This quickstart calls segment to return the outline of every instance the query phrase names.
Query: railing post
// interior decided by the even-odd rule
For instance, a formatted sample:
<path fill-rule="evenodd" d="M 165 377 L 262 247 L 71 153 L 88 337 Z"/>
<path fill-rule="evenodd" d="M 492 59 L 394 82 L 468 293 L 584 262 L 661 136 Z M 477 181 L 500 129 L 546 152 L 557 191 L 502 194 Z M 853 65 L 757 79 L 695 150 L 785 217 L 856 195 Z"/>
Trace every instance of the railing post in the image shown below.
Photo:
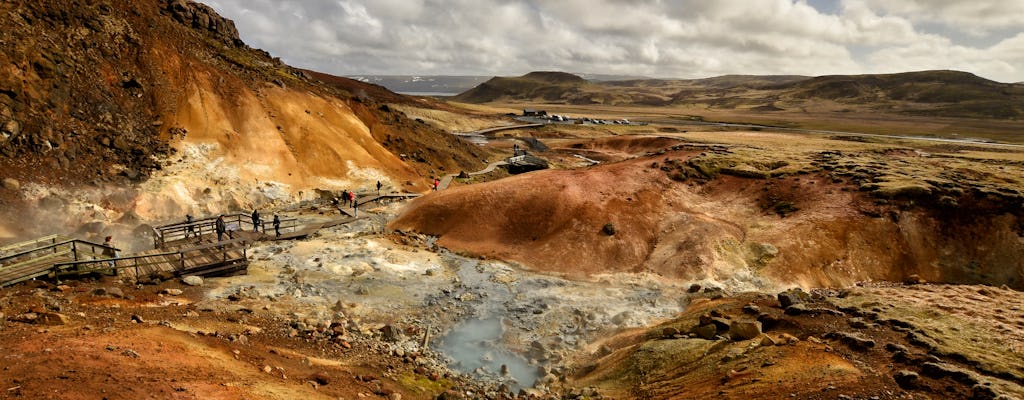
<path fill-rule="evenodd" d="M 77 249 L 76 242 L 72 242 L 72 250 L 73 260 L 75 261 L 79 261 L 77 253 Z"/>

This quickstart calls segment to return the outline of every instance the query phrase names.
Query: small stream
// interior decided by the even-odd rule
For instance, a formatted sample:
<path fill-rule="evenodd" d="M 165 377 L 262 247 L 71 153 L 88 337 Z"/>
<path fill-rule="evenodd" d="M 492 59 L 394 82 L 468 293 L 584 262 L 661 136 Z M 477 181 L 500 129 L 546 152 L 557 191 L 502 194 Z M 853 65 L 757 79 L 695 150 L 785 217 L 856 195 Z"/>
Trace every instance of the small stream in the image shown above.
<path fill-rule="evenodd" d="M 540 376 L 539 369 L 532 365 L 523 357 L 504 349 L 501 343 L 504 332 L 501 319 L 496 318 L 466 320 L 457 326 L 441 339 L 436 348 L 454 360 L 450 367 L 461 372 L 482 378 L 486 377 L 505 384 L 514 392 L 524 387 L 531 387 Z"/>

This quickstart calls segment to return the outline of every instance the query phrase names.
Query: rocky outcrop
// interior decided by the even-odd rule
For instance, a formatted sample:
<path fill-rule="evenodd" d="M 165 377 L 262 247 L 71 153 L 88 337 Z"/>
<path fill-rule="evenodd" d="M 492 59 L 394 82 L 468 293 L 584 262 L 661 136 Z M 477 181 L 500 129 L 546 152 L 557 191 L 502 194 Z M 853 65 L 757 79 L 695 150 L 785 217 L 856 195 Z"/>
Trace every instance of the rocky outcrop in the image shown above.
<path fill-rule="evenodd" d="M 234 46 L 240 46 L 244 45 L 235 26 L 234 22 L 217 14 L 215 10 L 203 4 L 193 2 L 189 0 L 161 0 L 164 8 L 175 20 L 194 29 L 201 30 L 222 42 Z"/>

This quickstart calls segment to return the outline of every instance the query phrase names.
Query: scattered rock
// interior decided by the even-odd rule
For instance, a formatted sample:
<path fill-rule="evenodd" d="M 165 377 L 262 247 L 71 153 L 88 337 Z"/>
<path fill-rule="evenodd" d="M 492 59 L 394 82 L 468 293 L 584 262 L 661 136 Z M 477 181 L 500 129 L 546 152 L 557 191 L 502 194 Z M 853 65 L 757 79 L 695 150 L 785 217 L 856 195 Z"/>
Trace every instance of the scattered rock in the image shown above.
<path fill-rule="evenodd" d="M 20 183 L 18 180 L 11 178 L 4 178 L 2 182 L 3 188 L 8 190 L 15 191 L 20 190 Z"/>
<path fill-rule="evenodd" d="M 921 284 L 925 283 L 925 279 L 924 281 L 920 276 L 916 274 L 912 274 L 912 275 L 907 276 L 905 280 L 904 281 L 905 284 L 910 285 L 914 285 Z"/>
<path fill-rule="evenodd" d="M 731 323 L 728 330 L 730 337 L 735 341 L 754 339 L 762 334 L 761 327 L 761 323 L 756 321 L 744 321 L 736 320 Z"/>
<path fill-rule="evenodd" d="M 320 385 L 326 385 L 330 384 L 331 380 L 330 374 L 329 376 L 326 371 L 320 371 L 310 376 L 309 380 L 313 381 Z"/>
<path fill-rule="evenodd" d="M 160 293 L 172 296 L 178 296 L 184 293 L 181 289 L 168 288 L 163 290 Z"/>
<path fill-rule="evenodd" d="M 779 303 L 780 301 L 781 308 L 786 309 L 796 304 L 802 303 L 809 299 L 809 295 L 800 288 L 795 288 L 779 293 L 777 296 Z"/>
<path fill-rule="evenodd" d="M 606 235 L 611 236 L 615 234 L 616 233 L 616 229 L 613 223 L 606 223 L 602 228 L 602 232 Z"/>
<path fill-rule="evenodd" d="M 119 288 L 116 287 L 106 288 L 106 292 L 110 297 L 119 298 L 125 298 L 125 295 L 123 291 Z"/>
<path fill-rule="evenodd" d="M 974 385 L 978 383 L 978 380 L 974 373 L 956 366 L 948 364 L 935 362 L 926 362 L 920 367 L 923 375 L 936 379 L 940 379 L 948 377 L 958 382 L 968 385 Z"/>
<path fill-rule="evenodd" d="M 127 356 L 133 358 L 140 358 L 140 354 L 135 351 L 131 349 L 126 349 L 121 353 L 125 356 Z"/>
<path fill-rule="evenodd" d="M 780 342 L 779 340 L 780 345 L 781 344 L 794 344 L 800 341 L 800 339 L 788 333 L 783 333 L 779 335 Z"/>
<path fill-rule="evenodd" d="M 67 324 L 68 319 L 65 315 L 53 312 L 39 312 L 37 313 L 29 313 L 32 314 L 36 314 L 36 316 L 31 323 L 34 323 L 40 325 L 54 326 Z"/>
<path fill-rule="evenodd" d="M 140 316 L 136 314 L 134 314 L 131 316 L 131 320 L 136 323 L 145 323 L 145 320 Z"/>
<path fill-rule="evenodd" d="M 718 333 L 724 333 L 729 331 L 732 321 L 724 318 L 718 317 L 713 317 L 710 322 L 715 326 Z"/>
<path fill-rule="evenodd" d="M 191 286 L 202 286 L 204 282 L 202 278 L 198 276 L 191 275 L 183 278 L 182 281 L 185 284 Z"/>
<path fill-rule="evenodd" d="M 915 372 L 906 370 L 900 370 L 895 373 L 894 379 L 899 386 L 904 389 L 908 390 L 912 389 L 916 387 L 920 378 L 919 374 Z"/>
<path fill-rule="evenodd" d="M 384 326 L 381 330 L 382 339 L 388 342 L 394 343 L 400 341 L 402 337 L 401 331 L 396 327 L 389 324 Z"/>
<path fill-rule="evenodd" d="M 862 351 L 875 347 L 876 344 L 874 340 L 869 338 L 865 338 L 857 333 L 839 332 L 832 332 L 825 335 L 826 338 L 835 339 L 853 349 L 853 350 Z"/>
<path fill-rule="evenodd" d="M 694 283 L 690 285 L 687 291 L 687 293 L 695 293 L 699 292 L 702 288 L 703 287 L 699 284 Z"/>
<path fill-rule="evenodd" d="M 850 327 L 856 329 L 865 329 L 869 327 L 869 324 L 861 318 L 857 317 L 853 318 L 852 318 L 847 321 Z"/>
<path fill-rule="evenodd" d="M 693 333 L 694 333 L 699 337 L 703 339 L 710 340 L 714 339 L 717 333 L 717 329 L 715 325 L 710 324 L 699 326 L 693 329 Z"/>
<path fill-rule="evenodd" d="M 781 321 L 780 317 L 767 313 L 760 313 L 757 317 L 757 321 L 761 322 L 763 331 L 771 330 L 778 326 Z"/>

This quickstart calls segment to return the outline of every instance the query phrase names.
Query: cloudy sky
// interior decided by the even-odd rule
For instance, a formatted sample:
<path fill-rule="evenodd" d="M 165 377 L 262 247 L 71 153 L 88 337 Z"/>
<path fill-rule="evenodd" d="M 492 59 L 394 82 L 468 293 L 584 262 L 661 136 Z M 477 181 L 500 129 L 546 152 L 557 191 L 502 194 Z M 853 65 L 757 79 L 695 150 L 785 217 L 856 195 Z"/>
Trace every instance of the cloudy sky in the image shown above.
<path fill-rule="evenodd" d="M 1001 82 L 1024 82 L 1024 0 L 507 0 L 204 0 L 224 16 L 234 20 L 246 44 L 269 51 L 291 65 L 339 75 L 518 75 L 537 70 L 675 78 L 698 78 L 729 74 L 792 74 L 807 75 L 885 73 L 937 69 L 963 70 Z"/>

